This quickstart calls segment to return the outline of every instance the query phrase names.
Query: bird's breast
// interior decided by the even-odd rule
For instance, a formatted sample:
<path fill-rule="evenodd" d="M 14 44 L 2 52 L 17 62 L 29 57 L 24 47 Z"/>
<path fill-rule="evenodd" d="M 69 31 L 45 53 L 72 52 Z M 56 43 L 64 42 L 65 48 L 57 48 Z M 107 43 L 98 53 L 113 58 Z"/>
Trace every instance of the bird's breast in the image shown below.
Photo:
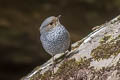
<path fill-rule="evenodd" d="M 49 32 L 48 33 L 46 37 L 48 40 L 53 42 L 58 40 L 58 41 L 67 37 L 68 35 L 68 34 L 67 30 L 63 27 L 57 27 L 55 28 Z"/>
<path fill-rule="evenodd" d="M 50 31 L 46 33 L 41 35 L 41 41 L 44 48 L 48 53 L 59 53 L 63 52 L 68 49 L 70 42 L 70 37 L 68 31 L 62 26 L 58 27 L 56 27 Z"/>

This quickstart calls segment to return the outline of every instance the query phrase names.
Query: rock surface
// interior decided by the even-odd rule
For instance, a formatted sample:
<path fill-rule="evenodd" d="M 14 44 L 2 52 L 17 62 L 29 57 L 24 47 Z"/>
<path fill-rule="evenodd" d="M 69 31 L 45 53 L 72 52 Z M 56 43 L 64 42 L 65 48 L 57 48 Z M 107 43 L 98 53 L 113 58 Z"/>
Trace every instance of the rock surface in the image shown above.
<path fill-rule="evenodd" d="M 77 42 L 72 45 L 72 51 L 67 53 L 68 54 L 59 54 L 55 56 L 56 66 L 54 70 L 55 70 L 55 73 L 53 75 L 51 69 L 53 64 L 52 59 L 51 59 L 43 65 L 39 66 L 36 68 L 29 74 L 21 79 L 22 80 L 120 80 L 120 41 L 120 15 L 112 20 L 104 24 L 99 26 L 99 28 L 98 28 L 88 35 L 88 36 Z"/>

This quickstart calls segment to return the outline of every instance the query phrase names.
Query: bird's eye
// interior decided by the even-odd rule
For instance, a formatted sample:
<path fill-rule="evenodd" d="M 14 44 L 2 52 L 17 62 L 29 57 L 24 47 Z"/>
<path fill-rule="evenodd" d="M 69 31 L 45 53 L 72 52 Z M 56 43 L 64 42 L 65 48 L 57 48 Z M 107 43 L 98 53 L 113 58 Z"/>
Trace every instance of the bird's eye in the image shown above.
<path fill-rule="evenodd" d="M 50 25 L 53 25 L 53 22 L 51 22 Z"/>

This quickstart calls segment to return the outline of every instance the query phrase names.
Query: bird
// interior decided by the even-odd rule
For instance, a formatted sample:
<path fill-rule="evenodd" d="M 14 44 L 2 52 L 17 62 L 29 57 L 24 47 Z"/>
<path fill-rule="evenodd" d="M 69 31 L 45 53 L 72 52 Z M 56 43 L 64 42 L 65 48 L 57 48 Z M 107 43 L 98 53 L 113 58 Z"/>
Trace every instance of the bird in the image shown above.
<path fill-rule="evenodd" d="M 54 57 L 56 54 L 65 53 L 66 51 L 70 51 L 71 49 L 71 43 L 70 34 L 66 28 L 60 23 L 60 19 L 61 15 L 56 16 L 58 17 L 54 16 L 51 16 L 45 19 L 42 23 L 40 27 L 40 40 L 45 51 L 53 57 L 53 63 L 54 61 Z"/>

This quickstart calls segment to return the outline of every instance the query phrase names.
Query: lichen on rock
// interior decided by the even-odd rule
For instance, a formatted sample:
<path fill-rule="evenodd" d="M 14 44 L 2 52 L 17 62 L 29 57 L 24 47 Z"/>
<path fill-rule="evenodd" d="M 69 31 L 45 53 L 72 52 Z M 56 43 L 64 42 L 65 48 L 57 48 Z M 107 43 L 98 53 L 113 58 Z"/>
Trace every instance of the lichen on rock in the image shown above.
<path fill-rule="evenodd" d="M 111 39 L 111 41 L 110 42 L 106 42 L 110 39 L 110 36 L 106 36 L 101 40 L 100 44 L 101 42 L 100 46 L 96 47 L 98 48 L 93 49 L 91 53 L 92 57 L 96 60 L 104 59 L 108 59 L 109 58 L 113 55 L 113 56 L 117 56 L 120 52 L 120 36 L 116 37 L 115 39 Z"/>

